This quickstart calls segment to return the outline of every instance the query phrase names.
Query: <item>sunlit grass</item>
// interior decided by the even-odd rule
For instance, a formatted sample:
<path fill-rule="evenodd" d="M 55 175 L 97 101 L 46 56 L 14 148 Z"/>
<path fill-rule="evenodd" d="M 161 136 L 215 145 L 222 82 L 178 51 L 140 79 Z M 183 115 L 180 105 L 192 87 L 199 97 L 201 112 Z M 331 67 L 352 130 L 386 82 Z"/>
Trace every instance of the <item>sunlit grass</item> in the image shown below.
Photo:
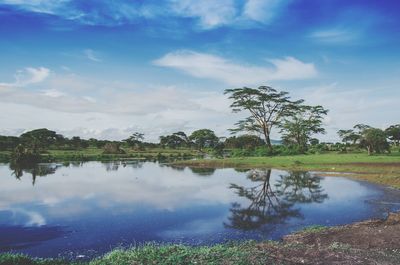
<path fill-rule="evenodd" d="M 266 251 L 261 251 L 256 247 L 257 243 L 253 241 L 239 243 L 233 243 L 221 244 L 213 246 L 205 246 L 193 247 L 182 245 L 163 245 L 147 244 L 143 246 L 126 249 L 116 249 L 103 256 L 87 262 L 76 263 L 59 260 L 35 259 L 29 258 L 28 256 L 16 254 L 0 254 L 0 265 L 48 265 L 52 264 L 59 265 L 66 264 L 70 265 L 74 264 L 91 265 L 118 265 L 149 264 L 176 265 L 183 264 L 244 264 L 271 264 L 271 259 Z"/>

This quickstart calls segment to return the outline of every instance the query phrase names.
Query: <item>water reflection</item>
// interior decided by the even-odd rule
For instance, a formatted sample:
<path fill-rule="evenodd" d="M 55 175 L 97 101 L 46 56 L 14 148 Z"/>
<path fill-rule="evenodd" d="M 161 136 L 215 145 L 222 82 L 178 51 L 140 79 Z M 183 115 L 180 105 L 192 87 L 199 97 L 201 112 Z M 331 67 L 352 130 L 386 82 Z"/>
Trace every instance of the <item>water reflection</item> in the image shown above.
<path fill-rule="evenodd" d="M 191 171 L 195 174 L 199 176 L 209 176 L 213 175 L 216 169 L 217 168 L 211 168 L 195 167 L 189 167 Z"/>
<path fill-rule="evenodd" d="M 4 227 L 0 227 L 0 251 L 13 251 L 27 248 L 32 247 L 46 241 L 57 238 L 63 236 L 68 233 L 60 227 L 48 227 L 44 226 L 36 227 L 9 226 L 8 226 Z"/>
<path fill-rule="evenodd" d="M 323 178 L 309 172 L 288 172 L 276 170 L 195 169 L 186 167 L 175 168 L 164 164 L 140 161 L 111 161 L 59 164 L 39 164 L 32 168 L 23 168 L 0 164 L 0 248 L 17 250 L 24 253 L 40 256 L 56 256 L 63 251 L 84 254 L 94 250 L 100 254 L 120 245 L 153 241 L 164 243 L 207 244 L 221 243 L 227 240 L 268 239 L 277 239 L 290 232 L 312 224 L 340 224 L 380 216 L 383 212 L 382 207 L 368 202 L 394 200 L 382 199 L 384 189 L 343 178 Z M 38 176 L 49 176 L 38 181 Z"/>
<path fill-rule="evenodd" d="M 291 203 L 321 203 L 328 198 L 328 194 L 324 193 L 324 191 L 320 183 L 321 181 L 321 177 L 313 175 L 309 172 L 288 172 L 290 174 L 280 175 L 275 186 L 277 190 L 277 194 L 284 200 Z"/>
<path fill-rule="evenodd" d="M 286 219 L 295 217 L 300 219 L 302 216 L 301 211 L 293 206 L 297 203 L 312 203 L 310 202 L 322 203 L 328 196 L 321 187 L 320 182 L 321 178 L 313 175 L 308 172 L 290 172 L 281 175 L 274 185 L 271 184 L 271 169 L 265 170 L 252 170 L 248 171 L 247 178 L 256 184 L 249 187 L 240 186 L 232 183 L 230 186 L 239 197 L 244 197 L 249 201 L 247 206 L 243 206 L 239 203 L 235 202 L 230 209 L 231 215 L 229 218 L 229 223 L 225 223 L 226 227 L 238 229 L 249 230 L 257 229 L 266 224 L 272 224 L 283 223 Z"/>
<path fill-rule="evenodd" d="M 32 185 L 35 185 L 37 177 L 42 177 L 46 176 L 50 174 L 54 174 L 58 168 L 59 168 L 63 165 L 59 164 L 44 164 L 26 165 L 22 165 L 13 163 L 9 166 L 12 171 L 12 175 L 17 179 L 20 180 L 23 175 L 26 174 L 30 174 L 32 178 Z"/>

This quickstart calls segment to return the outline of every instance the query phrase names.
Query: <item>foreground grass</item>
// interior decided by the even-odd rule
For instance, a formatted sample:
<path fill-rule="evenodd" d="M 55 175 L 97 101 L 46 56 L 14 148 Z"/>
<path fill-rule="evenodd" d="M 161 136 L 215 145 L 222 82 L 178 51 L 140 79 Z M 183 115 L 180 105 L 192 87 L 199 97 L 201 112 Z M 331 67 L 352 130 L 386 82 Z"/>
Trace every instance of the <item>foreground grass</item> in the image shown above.
<path fill-rule="evenodd" d="M 388 155 L 377 155 L 369 156 L 365 153 L 353 154 L 345 154 L 329 153 L 327 154 L 318 154 L 268 157 L 246 157 L 218 159 L 207 159 L 183 161 L 174 162 L 174 165 L 197 167 L 212 167 L 259 168 L 275 168 L 287 170 L 321 171 L 328 172 L 337 172 L 356 173 L 351 175 L 352 177 L 369 181 L 381 184 L 390 185 L 400 189 L 400 153 L 395 153 Z"/>
<path fill-rule="evenodd" d="M 216 245 L 209 247 L 205 246 L 201 247 L 192 247 L 181 245 L 164 245 L 160 246 L 154 245 L 147 245 L 140 247 L 123 250 L 115 250 L 102 257 L 86 262 L 70 262 L 61 260 L 45 259 L 34 259 L 24 255 L 14 254 L 0 254 L 0 265 L 48 265 L 52 264 L 59 265 L 121 265 L 144 264 L 163 264 L 167 265 L 184 264 L 273 264 L 271 257 L 259 249 L 256 242 L 244 242 L 246 243 Z"/>

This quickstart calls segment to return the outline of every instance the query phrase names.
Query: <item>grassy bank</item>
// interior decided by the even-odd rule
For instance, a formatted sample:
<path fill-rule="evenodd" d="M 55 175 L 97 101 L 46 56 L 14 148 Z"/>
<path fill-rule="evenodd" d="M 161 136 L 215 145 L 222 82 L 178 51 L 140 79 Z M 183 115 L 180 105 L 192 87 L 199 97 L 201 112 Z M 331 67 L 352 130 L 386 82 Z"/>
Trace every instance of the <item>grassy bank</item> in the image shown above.
<path fill-rule="evenodd" d="M 181 161 L 175 162 L 174 165 L 196 167 L 217 167 L 221 168 L 225 167 L 246 168 L 275 168 L 287 170 L 305 170 L 331 172 L 343 172 L 354 173 L 353 177 L 391 186 L 400 188 L 400 153 L 395 153 L 388 155 L 377 155 L 369 156 L 363 153 L 357 154 L 345 154 L 330 153 L 326 154 L 318 154 L 268 157 L 246 157 L 236 158 L 214 159 L 208 159 Z"/>
<path fill-rule="evenodd" d="M 153 264 L 246 264 L 271 264 L 271 256 L 265 255 L 265 251 L 260 251 L 256 246 L 257 242 L 244 242 L 246 243 L 216 245 L 209 247 L 192 247 L 181 245 L 169 245 L 161 246 L 151 245 L 125 250 L 115 250 L 102 257 L 86 262 L 70 262 L 61 260 L 39 259 L 33 259 L 23 255 L 4 254 L 0 254 L 0 265 L 48 265 L 52 264 L 59 265 L 111 265 Z"/>

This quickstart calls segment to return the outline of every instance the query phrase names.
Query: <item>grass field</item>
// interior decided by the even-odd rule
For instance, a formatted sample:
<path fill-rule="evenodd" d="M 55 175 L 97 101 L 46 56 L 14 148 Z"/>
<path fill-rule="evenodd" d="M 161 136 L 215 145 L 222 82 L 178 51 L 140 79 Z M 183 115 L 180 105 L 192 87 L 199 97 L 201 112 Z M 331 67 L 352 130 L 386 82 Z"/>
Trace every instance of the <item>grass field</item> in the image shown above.
<path fill-rule="evenodd" d="M 327 154 L 318 154 L 268 157 L 246 157 L 236 158 L 214 159 L 205 159 L 182 161 L 178 161 L 173 164 L 177 165 L 195 167 L 225 167 L 248 168 L 273 168 L 289 170 L 303 170 L 312 171 L 339 172 L 356 173 L 351 175 L 352 177 L 369 181 L 381 184 L 390 185 L 400 189 L 400 153 L 393 153 L 389 155 L 377 155 L 369 156 L 365 153 L 355 154 L 347 154 L 329 153 Z"/>

